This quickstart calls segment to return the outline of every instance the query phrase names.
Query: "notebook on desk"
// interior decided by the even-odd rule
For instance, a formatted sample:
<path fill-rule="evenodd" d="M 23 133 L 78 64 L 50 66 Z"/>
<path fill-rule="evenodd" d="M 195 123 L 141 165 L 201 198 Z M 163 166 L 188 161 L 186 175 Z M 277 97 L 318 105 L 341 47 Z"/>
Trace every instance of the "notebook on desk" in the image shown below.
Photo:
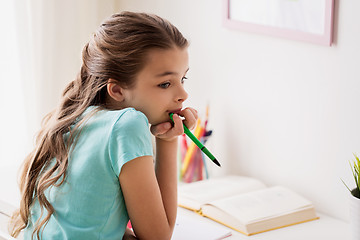
<path fill-rule="evenodd" d="M 176 222 L 173 235 L 171 239 L 174 240 L 187 240 L 191 239 L 202 240 L 218 240 L 223 239 L 232 235 L 232 233 L 230 229 L 223 226 L 219 224 L 206 222 L 207 221 L 200 221 L 193 217 L 191 217 L 184 213 L 184 211 L 190 211 L 188 210 L 184 210 L 182 211 L 178 211 Z"/>

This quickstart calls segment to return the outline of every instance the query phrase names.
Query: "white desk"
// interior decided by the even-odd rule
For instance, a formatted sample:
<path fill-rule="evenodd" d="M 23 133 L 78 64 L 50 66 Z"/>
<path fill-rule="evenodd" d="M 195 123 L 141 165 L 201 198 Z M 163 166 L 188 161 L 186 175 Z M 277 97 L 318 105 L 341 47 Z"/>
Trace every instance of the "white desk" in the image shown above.
<path fill-rule="evenodd" d="M 287 227 L 274 230 L 250 236 L 246 236 L 231 229 L 229 230 L 232 232 L 232 236 L 226 238 L 226 240 L 350 240 L 349 224 L 339 220 L 330 217 L 323 214 L 318 214 L 320 219 Z M 194 212 L 178 207 L 178 213 L 195 220 L 201 222 L 206 222 L 209 227 L 214 226 L 223 228 L 230 229 L 209 219 L 201 216 Z M 6 230 L 0 228 L 0 240 L 7 239 L 14 239 L 1 234 L 1 230 Z M 212 240 L 210 239 L 194 239 L 189 238 L 185 239 L 179 239 L 182 240 Z M 18 239 L 22 239 L 22 236 L 18 238 Z"/>
<path fill-rule="evenodd" d="M 349 225 L 345 222 L 328 216 L 327 215 L 318 213 L 320 219 L 274 230 L 250 236 L 246 236 L 242 234 L 231 229 L 232 235 L 225 240 L 295 240 L 351 240 Z M 178 213 L 195 219 L 198 221 L 205 221 L 210 225 L 223 226 L 207 218 L 201 216 L 193 212 L 179 207 L 178 209 Z M 191 239 L 185 239 L 188 240 L 193 240 Z"/>

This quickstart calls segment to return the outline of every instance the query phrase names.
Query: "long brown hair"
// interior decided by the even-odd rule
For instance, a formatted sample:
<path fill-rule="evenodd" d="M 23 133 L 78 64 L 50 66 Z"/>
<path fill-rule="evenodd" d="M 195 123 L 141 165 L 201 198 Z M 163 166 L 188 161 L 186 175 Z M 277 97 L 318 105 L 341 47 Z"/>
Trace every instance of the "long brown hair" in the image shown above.
<path fill-rule="evenodd" d="M 46 208 L 47 214 L 43 220 L 38 220 L 35 224 L 34 234 L 40 239 L 41 230 L 45 226 L 54 212 L 54 208 L 45 196 L 45 190 L 52 186 L 60 186 L 65 180 L 70 146 L 76 143 L 80 122 L 72 127 L 88 106 L 95 106 L 106 107 L 106 85 L 109 78 L 113 79 L 123 86 L 132 87 L 137 73 L 144 67 L 146 56 L 150 49 L 170 49 L 174 47 L 182 48 L 187 47 L 188 43 L 179 30 L 167 21 L 157 16 L 143 13 L 124 12 L 114 15 L 104 21 L 82 50 L 82 66 L 77 78 L 68 84 L 63 93 L 61 102 L 58 108 L 45 117 L 40 131 L 37 136 L 35 148 L 25 159 L 19 181 L 21 194 L 20 209 L 13 214 L 10 232 L 14 238 L 29 224 L 30 210 L 33 203 L 37 200 L 43 213 Z M 70 137 L 65 140 L 63 135 L 70 132 Z"/>

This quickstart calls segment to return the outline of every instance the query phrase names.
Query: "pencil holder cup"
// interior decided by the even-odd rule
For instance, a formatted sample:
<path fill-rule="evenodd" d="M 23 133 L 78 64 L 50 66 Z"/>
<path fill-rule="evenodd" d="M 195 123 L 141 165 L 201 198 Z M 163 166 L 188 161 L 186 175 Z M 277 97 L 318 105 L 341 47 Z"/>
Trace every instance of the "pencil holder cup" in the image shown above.
<path fill-rule="evenodd" d="M 350 196 L 350 215 L 349 213 L 350 219 L 350 227 L 351 235 L 353 240 L 359 240 L 360 238 L 360 198 L 355 197 L 355 191 L 360 191 L 356 188 L 352 190 Z"/>

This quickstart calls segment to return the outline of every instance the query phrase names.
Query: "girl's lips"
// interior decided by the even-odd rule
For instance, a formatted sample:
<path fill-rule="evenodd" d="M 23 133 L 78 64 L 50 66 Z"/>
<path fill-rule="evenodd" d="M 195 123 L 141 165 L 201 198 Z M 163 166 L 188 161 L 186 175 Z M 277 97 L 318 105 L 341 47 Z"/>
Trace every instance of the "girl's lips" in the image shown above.
<path fill-rule="evenodd" d="M 167 111 L 170 113 L 179 114 L 180 110 L 181 112 L 181 107 L 180 109 L 171 110 Z"/>

